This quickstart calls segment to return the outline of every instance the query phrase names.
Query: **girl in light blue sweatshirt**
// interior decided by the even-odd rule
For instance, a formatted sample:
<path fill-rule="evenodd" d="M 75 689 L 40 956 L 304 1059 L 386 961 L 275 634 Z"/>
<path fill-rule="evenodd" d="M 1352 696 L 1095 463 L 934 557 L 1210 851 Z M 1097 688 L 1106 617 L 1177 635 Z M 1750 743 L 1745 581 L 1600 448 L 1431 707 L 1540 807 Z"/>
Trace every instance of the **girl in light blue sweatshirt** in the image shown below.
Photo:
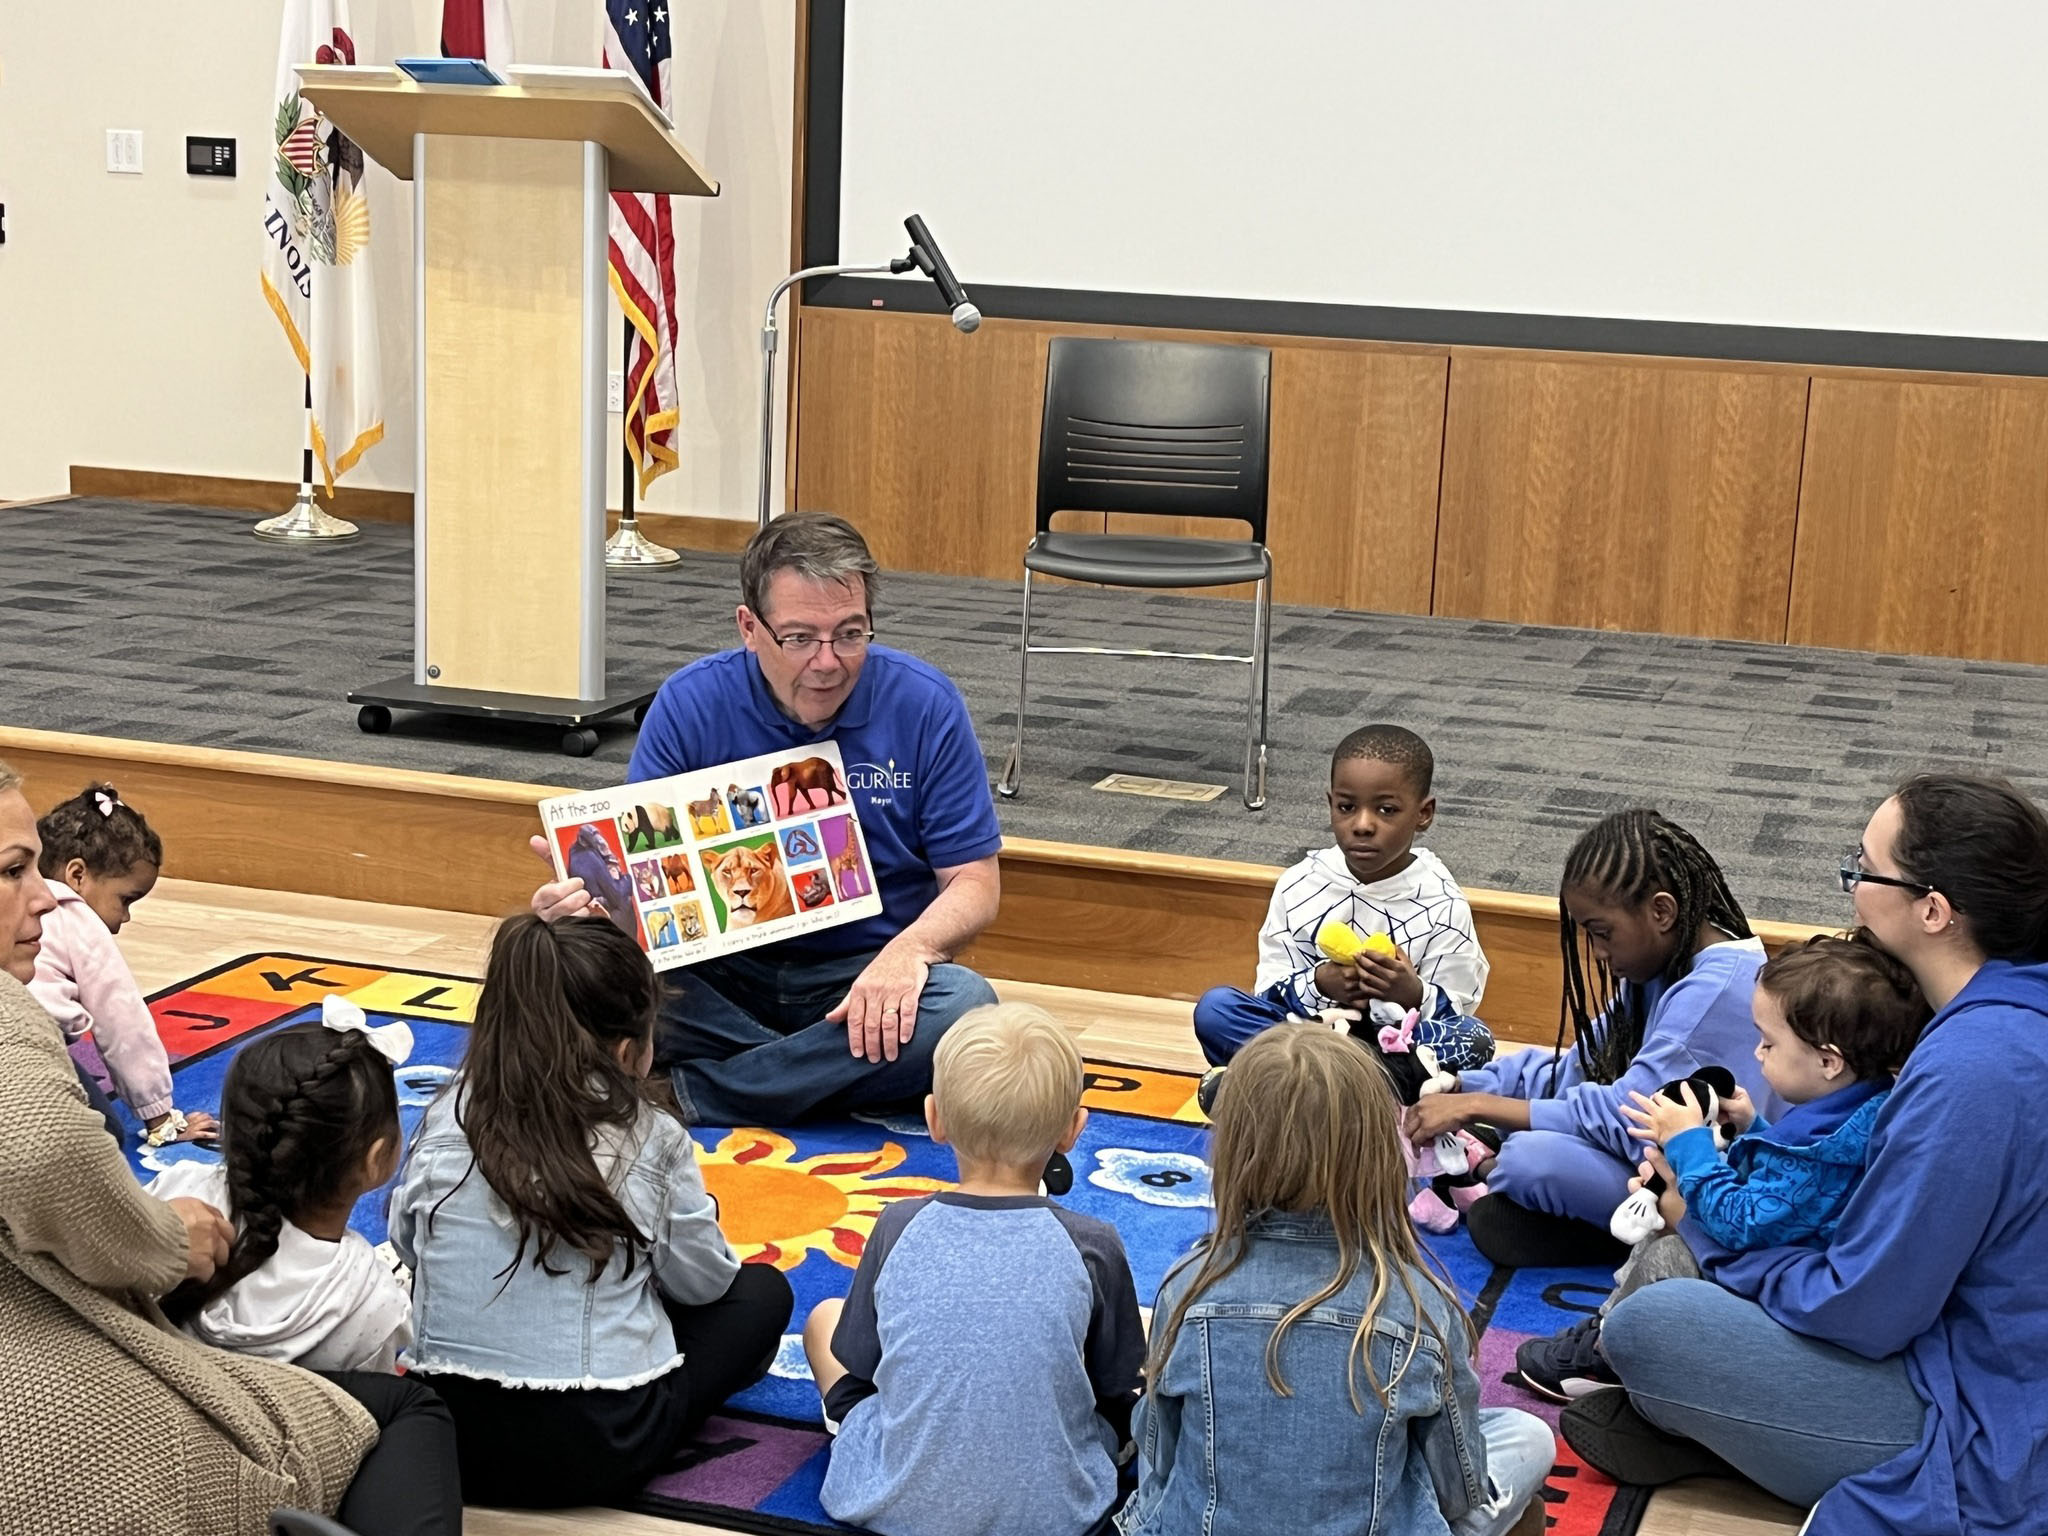
<path fill-rule="evenodd" d="M 1726 1065 L 1761 1112 L 1774 1119 L 1784 1108 L 1754 1061 L 1751 998 L 1765 955 L 1715 860 L 1690 833 L 1651 809 L 1632 809 L 1608 816 L 1581 835 L 1568 856 L 1559 893 L 1565 981 L 1557 1049 L 1515 1052 L 1459 1077 L 1458 1092 L 1427 1096 L 1409 1114 L 1408 1134 L 1422 1146 L 1446 1130 L 1484 1123 L 1506 1134 L 1486 1181 L 1491 1192 L 1467 1213 L 1473 1242 L 1490 1261 L 1519 1267 L 1600 1263 L 1619 1255 L 1606 1224 L 1624 1198 L 1639 1154 L 1623 1106 L 1707 1065 Z"/>

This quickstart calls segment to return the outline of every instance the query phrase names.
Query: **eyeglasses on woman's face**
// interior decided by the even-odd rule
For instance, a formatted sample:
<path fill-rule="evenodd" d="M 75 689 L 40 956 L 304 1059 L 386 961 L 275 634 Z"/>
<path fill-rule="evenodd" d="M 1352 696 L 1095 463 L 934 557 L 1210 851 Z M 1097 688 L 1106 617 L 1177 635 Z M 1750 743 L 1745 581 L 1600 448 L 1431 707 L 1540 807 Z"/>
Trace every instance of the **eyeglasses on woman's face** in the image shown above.
<path fill-rule="evenodd" d="M 1935 888 L 1924 883 L 1871 872 L 1863 868 L 1861 849 L 1850 851 L 1842 858 L 1839 869 L 1840 889 L 1851 895 L 1859 884 L 1883 885 L 1904 889 L 1921 896 L 1932 894 Z"/>

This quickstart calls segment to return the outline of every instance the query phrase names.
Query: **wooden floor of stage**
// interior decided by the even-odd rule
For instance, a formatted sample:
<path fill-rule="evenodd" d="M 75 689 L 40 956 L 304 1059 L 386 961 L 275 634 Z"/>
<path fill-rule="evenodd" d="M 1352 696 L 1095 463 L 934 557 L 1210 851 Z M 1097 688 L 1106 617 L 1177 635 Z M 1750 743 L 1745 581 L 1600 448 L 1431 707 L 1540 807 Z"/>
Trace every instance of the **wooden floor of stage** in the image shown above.
<path fill-rule="evenodd" d="M 145 991 L 154 991 L 243 954 L 276 949 L 368 963 L 480 975 L 494 919 L 479 916 L 165 879 L 121 936 L 121 946 Z M 1051 986 L 996 981 L 1005 999 L 1037 1001 L 1074 1028 L 1084 1054 L 1163 1068 L 1197 1068 L 1202 1061 L 1192 1039 L 1189 1004 Z M 1798 1528 L 1800 1513 L 1746 1485 L 1704 1479 L 1660 1492 L 1641 1527 L 1642 1536 L 1775 1536 Z M 484 1536 L 717 1536 L 710 1528 L 608 1509 L 535 1513 L 472 1509 L 466 1527 Z"/>

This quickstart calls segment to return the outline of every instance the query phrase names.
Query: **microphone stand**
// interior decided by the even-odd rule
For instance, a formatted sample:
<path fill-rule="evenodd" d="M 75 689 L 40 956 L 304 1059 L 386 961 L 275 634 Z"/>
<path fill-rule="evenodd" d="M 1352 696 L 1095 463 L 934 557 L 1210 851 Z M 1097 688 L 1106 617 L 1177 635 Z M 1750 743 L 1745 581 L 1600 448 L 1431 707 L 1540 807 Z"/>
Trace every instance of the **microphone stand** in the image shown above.
<path fill-rule="evenodd" d="M 770 294 L 765 309 L 762 330 L 763 370 L 761 396 L 761 441 L 760 446 L 757 529 L 765 529 L 770 521 L 771 486 L 775 413 L 774 390 L 775 358 L 779 340 L 777 308 L 782 296 L 794 285 L 806 279 L 846 275 L 899 274 L 913 270 L 918 265 L 909 255 L 879 264 L 818 266 L 797 271 L 781 281 Z"/>

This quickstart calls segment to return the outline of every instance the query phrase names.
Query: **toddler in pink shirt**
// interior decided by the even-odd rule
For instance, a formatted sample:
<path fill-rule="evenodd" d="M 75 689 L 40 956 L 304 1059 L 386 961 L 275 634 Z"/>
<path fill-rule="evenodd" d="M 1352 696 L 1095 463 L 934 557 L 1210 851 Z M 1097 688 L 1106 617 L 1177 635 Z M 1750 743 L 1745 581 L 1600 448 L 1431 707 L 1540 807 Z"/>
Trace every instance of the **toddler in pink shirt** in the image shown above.
<path fill-rule="evenodd" d="M 169 1060 L 141 992 L 113 937 L 130 918 L 132 907 L 154 887 L 162 860 L 161 841 L 139 813 L 122 802 L 111 784 L 95 784 L 45 814 L 37 824 L 43 847 L 39 868 L 59 904 L 46 916 L 31 992 L 75 1045 L 89 1031 L 115 1091 L 141 1121 L 152 1144 L 174 1139 L 210 1139 L 217 1131 L 212 1115 L 182 1115 L 174 1108 Z"/>

